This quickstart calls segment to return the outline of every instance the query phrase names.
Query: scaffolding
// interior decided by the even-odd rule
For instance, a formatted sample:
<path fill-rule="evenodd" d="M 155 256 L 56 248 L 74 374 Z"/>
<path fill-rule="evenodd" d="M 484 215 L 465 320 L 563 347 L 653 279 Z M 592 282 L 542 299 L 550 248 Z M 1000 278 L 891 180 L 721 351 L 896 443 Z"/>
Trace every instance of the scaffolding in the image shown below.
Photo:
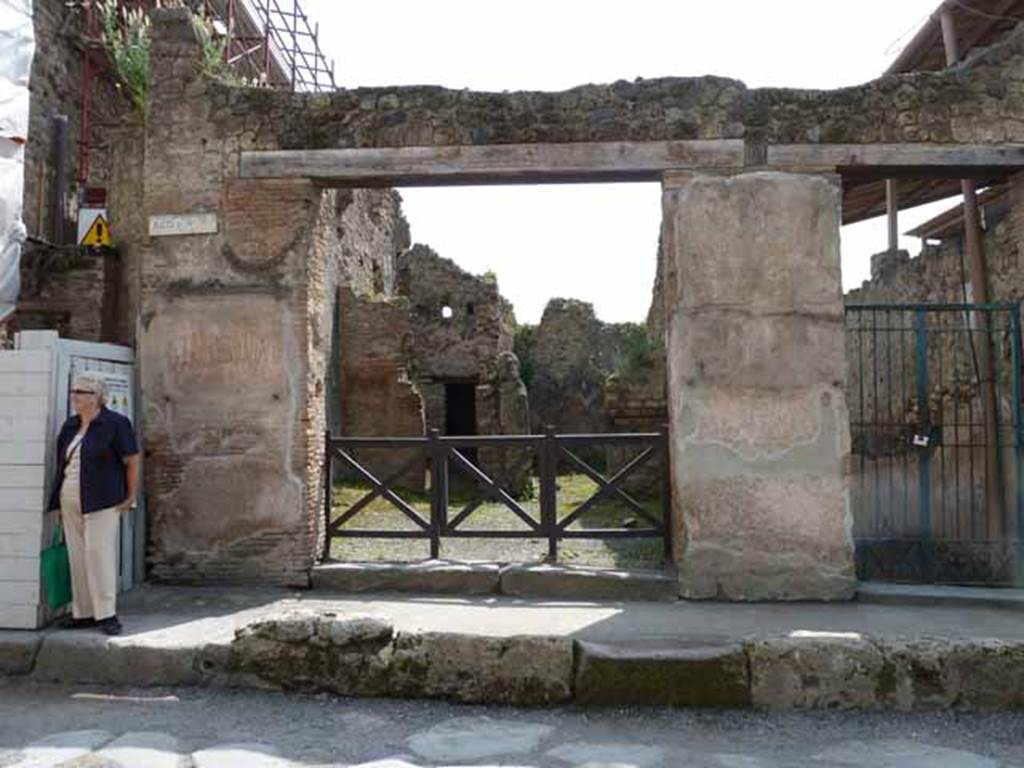
<path fill-rule="evenodd" d="M 311 23 L 298 0 L 185 0 L 184 4 L 197 13 L 203 13 L 210 24 L 215 38 L 223 42 L 225 63 L 242 78 L 258 86 L 294 91 L 315 92 L 336 90 L 334 62 L 327 59 L 319 45 L 319 23 Z M 81 143 L 79 148 L 78 181 L 84 185 L 88 180 L 94 76 L 104 72 L 109 65 L 103 46 L 97 0 L 85 0 L 80 4 L 84 15 L 82 20 Z M 116 0 L 120 8 L 147 11 L 168 3 L 159 0 Z"/>

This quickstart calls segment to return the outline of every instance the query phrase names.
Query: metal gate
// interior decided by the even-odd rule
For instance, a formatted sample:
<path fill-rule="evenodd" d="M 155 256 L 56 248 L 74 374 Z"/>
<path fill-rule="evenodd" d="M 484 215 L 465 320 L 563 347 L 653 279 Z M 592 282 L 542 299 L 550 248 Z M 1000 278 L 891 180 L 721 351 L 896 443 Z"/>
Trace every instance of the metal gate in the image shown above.
<path fill-rule="evenodd" d="M 869 304 L 846 306 L 849 403 L 852 445 L 852 496 L 858 575 L 863 579 L 953 583 L 1008 584 L 1020 580 L 1022 555 L 1020 535 L 1024 521 L 1024 498 L 1022 494 L 1021 329 L 1020 304 Z"/>

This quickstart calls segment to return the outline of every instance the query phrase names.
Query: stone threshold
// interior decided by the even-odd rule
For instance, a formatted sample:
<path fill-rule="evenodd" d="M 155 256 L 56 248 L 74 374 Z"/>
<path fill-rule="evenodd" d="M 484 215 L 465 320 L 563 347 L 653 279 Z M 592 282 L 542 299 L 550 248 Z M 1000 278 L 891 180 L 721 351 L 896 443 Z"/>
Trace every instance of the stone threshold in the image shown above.
<path fill-rule="evenodd" d="M 680 600 L 678 576 L 671 570 L 629 570 L 568 565 L 438 560 L 412 562 L 328 562 L 315 566 L 311 573 L 311 586 L 316 590 L 351 594 L 404 593 L 477 596 L 482 595 L 575 600 L 612 600 L 654 602 L 674 602 Z M 887 583 L 883 582 L 859 582 L 855 600 L 865 604 L 914 606 L 977 607 L 1024 610 L 1024 589 Z"/>
<path fill-rule="evenodd" d="M 904 584 L 881 582 L 862 582 L 858 587 L 857 598 L 860 603 L 883 605 L 964 607 L 970 606 L 1024 611 L 1024 589 L 1018 588 L 984 587 L 969 587 L 948 585 Z"/>
<path fill-rule="evenodd" d="M 312 589 L 345 593 L 386 593 L 390 592 L 455 595 L 499 595 L 518 597 L 576 600 L 609 600 L 671 602 L 679 600 L 679 588 L 677 576 L 670 571 L 605 569 L 565 565 L 470 562 L 429 560 L 416 562 L 329 562 L 314 567 L 311 574 Z"/>

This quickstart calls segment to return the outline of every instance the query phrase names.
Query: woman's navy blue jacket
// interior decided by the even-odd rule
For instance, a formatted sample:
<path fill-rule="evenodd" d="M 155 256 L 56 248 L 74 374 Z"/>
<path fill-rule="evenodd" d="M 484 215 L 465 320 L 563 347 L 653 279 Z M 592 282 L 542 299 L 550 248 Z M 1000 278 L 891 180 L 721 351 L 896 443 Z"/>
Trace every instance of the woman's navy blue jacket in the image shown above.
<path fill-rule="evenodd" d="M 137 443 L 129 419 L 102 406 L 95 419 L 91 422 L 79 448 L 80 456 L 80 488 L 83 514 L 106 509 L 122 503 L 127 495 L 126 470 L 122 459 L 138 453 Z M 58 435 L 56 470 L 48 510 L 59 509 L 59 496 L 67 462 L 66 449 L 81 427 L 81 419 L 77 414 L 67 419 Z"/>

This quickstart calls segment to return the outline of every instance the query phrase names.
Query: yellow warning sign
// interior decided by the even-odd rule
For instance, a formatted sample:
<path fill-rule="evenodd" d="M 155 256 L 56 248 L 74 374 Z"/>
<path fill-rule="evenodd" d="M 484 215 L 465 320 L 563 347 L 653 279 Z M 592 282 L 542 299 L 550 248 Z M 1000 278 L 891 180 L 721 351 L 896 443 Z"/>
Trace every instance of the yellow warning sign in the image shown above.
<path fill-rule="evenodd" d="M 104 216 L 100 214 L 95 217 L 85 234 L 80 241 L 80 245 L 89 246 L 110 246 L 112 243 L 109 227 Z"/>

